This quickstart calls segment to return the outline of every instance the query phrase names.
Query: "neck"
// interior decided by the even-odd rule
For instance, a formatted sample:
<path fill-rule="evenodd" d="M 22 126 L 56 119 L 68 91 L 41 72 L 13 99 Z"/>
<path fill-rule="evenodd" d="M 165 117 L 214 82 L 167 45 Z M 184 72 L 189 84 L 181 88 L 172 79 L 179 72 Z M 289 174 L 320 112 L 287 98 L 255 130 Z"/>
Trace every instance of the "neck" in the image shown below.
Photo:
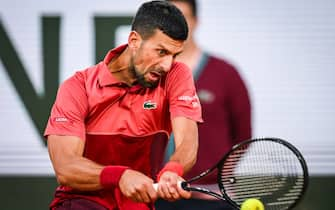
<path fill-rule="evenodd" d="M 130 86 L 134 83 L 136 79 L 134 78 L 129 69 L 129 63 L 130 57 L 129 50 L 127 47 L 122 53 L 114 58 L 109 62 L 108 67 L 109 70 L 116 79 L 129 85 Z"/>

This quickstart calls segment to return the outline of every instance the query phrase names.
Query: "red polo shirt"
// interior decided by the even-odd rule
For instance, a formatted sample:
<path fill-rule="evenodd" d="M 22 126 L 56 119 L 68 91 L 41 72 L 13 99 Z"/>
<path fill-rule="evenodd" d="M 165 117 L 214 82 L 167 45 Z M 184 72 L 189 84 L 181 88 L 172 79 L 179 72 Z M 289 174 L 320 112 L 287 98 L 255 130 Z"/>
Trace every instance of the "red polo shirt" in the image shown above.
<path fill-rule="evenodd" d="M 171 119 L 178 116 L 186 117 L 201 123 L 201 108 L 196 92 L 191 72 L 184 64 L 175 62 L 165 77 L 161 78 L 158 86 L 154 89 L 144 88 L 138 85 L 130 87 L 124 83 L 117 81 L 110 72 L 107 66 L 113 57 L 121 53 L 128 46 L 124 45 L 110 51 L 102 62 L 96 65 L 79 72 L 67 80 L 60 86 L 45 132 L 45 137 L 52 134 L 61 135 L 78 136 L 85 141 L 85 147 L 84 156 L 102 165 L 123 165 L 139 171 L 154 178 L 158 171 L 163 157 L 157 159 L 157 154 L 163 155 L 168 137 L 171 131 Z M 120 195 L 119 189 L 113 189 L 90 192 L 79 192 L 60 185 L 57 189 L 55 198 L 52 204 L 53 206 L 62 200 L 71 197 L 84 197 L 97 202 L 111 209 L 118 208 L 122 209 L 119 199 Z M 149 209 L 145 204 L 137 203 L 132 203 L 133 209 Z M 131 203 L 129 199 L 126 203 Z"/>

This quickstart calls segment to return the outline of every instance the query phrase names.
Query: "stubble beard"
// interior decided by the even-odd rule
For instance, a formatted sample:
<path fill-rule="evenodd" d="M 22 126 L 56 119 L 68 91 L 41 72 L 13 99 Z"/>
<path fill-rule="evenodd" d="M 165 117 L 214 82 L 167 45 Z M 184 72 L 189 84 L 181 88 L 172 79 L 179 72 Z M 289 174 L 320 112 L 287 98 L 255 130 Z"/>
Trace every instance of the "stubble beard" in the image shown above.
<path fill-rule="evenodd" d="M 139 73 L 141 72 L 135 67 L 133 59 L 131 59 L 131 62 L 129 66 L 130 73 L 135 77 L 137 82 L 143 87 L 147 88 L 151 88 L 152 89 L 158 86 L 159 80 L 158 80 L 154 82 L 150 82 L 146 80 L 143 73 Z"/>

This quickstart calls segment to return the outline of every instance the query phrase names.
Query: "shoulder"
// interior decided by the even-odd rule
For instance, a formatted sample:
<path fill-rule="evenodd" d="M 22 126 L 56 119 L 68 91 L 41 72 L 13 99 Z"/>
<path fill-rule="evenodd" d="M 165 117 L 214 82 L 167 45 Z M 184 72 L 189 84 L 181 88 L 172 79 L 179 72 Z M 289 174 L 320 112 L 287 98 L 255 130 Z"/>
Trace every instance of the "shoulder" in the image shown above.
<path fill-rule="evenodd" d="M 184 63 L 175 61 L 175 63 L 174 61 L 171 67 L 171 72 L 175 71 L 182 72 L 186 72 L 190 71 L 189 67 L 185 64 Z"/>
<path fill-rule="evenodd" d="M 169 85 L 178 83 L 179 84 L 183 82 L 188 82 L 186 81 L 192 80 L 193 82 L 193 76 L 191 71 L 187 65 L 183 63 L 179 62 L 173 62 L 173 63 L 170 70 L 167 74 L 164 83 L 169 86 Z"/>
<path fill-rule="evenodd" d="M 81 87 L 83 88 L 85 87 L 87 82 L 98 79 L 98 65 L 94 66 L 92 66 L 85 69 L 79 70 L 74 73 L 74 74 L 64 81 L 61 85 L 61 87 L 73 88 L 77 88 Z"/>
<path fill-rule="evenodd" d="M 170 70 L 167 75 L 167 77 L 182 76 L 191 75 L 192 73 L 188 66 L 185 64 L 181 62 L 173 62 L 173 63 Z"/>

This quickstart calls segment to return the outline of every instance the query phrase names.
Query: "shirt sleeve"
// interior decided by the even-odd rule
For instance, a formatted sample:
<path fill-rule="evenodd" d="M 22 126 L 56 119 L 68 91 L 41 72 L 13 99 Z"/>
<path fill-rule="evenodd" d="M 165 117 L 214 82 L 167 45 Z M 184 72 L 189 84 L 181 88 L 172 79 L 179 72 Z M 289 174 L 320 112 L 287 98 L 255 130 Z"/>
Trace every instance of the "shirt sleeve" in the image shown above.
<path fill-rule="evenodd" d="M 167 96 L 169 101 L 171 118 L 172 119 L 176 117 L 181 116 L 191 119 L 198 122 L 203 122 L 201 114 L 201 105 L 198 97 L 196 91 L 192 74 L 190 69 L 183 63 L 175 62 L 172 67 L 172 68 L 168 74 L 167 79 Z"/>
<path fill-rule="evenodd" d="M 87 113 L 88 101 L 87 99 L 83 77 L 79 72 L 72 77 L 65 81 L 59 88 L 55 102 L 51 110 L 51 112 L 45 131 L 44 136 L 46 137 L 49 135 L 63 135 L 76 136 L 84 140 L 85 140 L 85 117 Z"/>

